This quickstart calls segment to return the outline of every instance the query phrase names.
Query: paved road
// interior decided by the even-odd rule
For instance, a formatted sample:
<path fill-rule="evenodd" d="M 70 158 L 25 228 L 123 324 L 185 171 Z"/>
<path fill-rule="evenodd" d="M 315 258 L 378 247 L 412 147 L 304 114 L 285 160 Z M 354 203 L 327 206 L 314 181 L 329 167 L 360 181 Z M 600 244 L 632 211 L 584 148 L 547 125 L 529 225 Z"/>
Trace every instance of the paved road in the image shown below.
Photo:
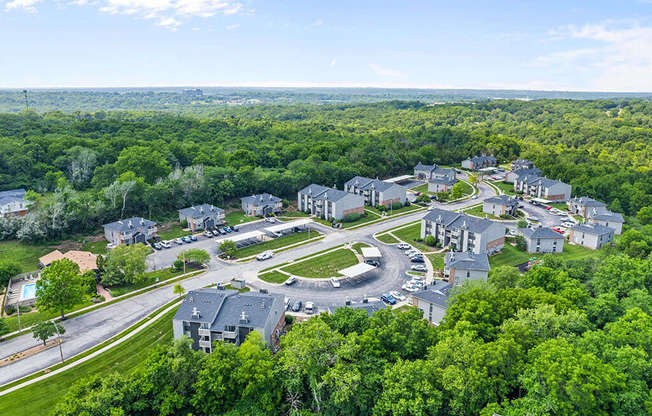
<path fill-rule="evenodd" d="M 182 286 L 187 290 L 197 289 L 218 282 L 226 282 L 236 278 L 244 279 L 253 289 L 267 288 L 285 294 L 290 298 L 313 301 L 319 309 L 342 304 L 347 296 L 352 300 L 359 301 L 365 295 L 377 297 L 382 293 L 399 288 L 407 278 L 405 271 L 410 264 L 399 250 L 380 244 L 373 239 L 373 234 L 418 220 L 426 214 L 421 211 L 353 230 L 335 231 L 322 227 L 327 237 L 317 242 L 280 253 L 266 262 L 228 263 L 213 259 L 208 272 L 184 281 Z M 256 276 L 260 270 L 323 250 L 341 245 L 349 242 L 366 242 L 379 246 L 385 259 L 380 270 L 345 283 L 338 289 L 333 289 L 322 283 L 312 282 L 299 284 L 295 286 L 273 285 L 260 281 Z M 171 286 L 157 289 L 70 319 L 61 324 L 66 328 L 63 345 L 64 355 L 68 357 L 82 352 L 119 333 L 163 305 L 175 298 Z M 58 348 L 51 348 L 28 358 L 0 368 L 0 386 L 55 364 L 60 361 Z M 30 333 L 0 343 L 0 357 L 5 357 L 38 345 L 38 341 L 32 338 Z M 479 188 L 479 198 L 452 204 L 435 204 L 445 209 L 453 210 L 473 205 L 494 194 L 490 186 L 480 183 Z M 206 239 L 205 244 L 210 245 L 214 239 Z M 169 249 L 170 257 L 174 257 L 173 249 Z M 200 246 L 199 241 L 188 246 Z"/>

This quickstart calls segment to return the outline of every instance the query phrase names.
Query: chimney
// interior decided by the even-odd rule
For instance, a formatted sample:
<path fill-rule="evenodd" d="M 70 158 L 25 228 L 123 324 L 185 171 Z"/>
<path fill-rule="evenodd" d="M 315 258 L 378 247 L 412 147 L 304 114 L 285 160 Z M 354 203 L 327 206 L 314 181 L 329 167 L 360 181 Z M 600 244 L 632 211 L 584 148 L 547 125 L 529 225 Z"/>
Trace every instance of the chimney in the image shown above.
<path fill-rule="evenodd" d="M 368 299 L 366 298 L 365 297 L 362 301 L 363 304 L 367 304 L 368 303 Z"/>
<path fill-rule="evenodd" d="M 242 311 L 242 313 L 239 319 L 239 323 L 242 324 L 247 324 L 248 322 L 248 317 L 244 311 Z"/>
<path fill-rule="evenodd" d="M 193 306 L 192 314 L 191 312 L 191 317 L 196 318 L 200 318 L 200 313 L 195 306 L 194 308 Z"/>
<path fill-rule="evenodd" d="M 133 228 L 132 222 L 133 221 L 129 220 L 128 225 L 129 228 Z"/>

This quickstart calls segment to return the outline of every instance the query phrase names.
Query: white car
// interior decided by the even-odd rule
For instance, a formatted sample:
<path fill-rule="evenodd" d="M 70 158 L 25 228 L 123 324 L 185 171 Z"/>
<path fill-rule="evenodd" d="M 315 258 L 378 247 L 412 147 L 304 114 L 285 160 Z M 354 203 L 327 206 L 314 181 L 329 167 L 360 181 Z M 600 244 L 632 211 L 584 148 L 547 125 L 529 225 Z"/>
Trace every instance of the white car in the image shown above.
<path fill-rule="evenodd" d="M 296 277 L 292 276 L 291 276 L 283 283 L 286 285 L 291 285 L 297 281 Z"/>
<path fill-rule="evenodd" d="M 473 200 L 478 199 L 478 196 L 477 195 L 473 195 L 471 198 L 471 199 L 475 199 Z"/>
<path fill-rule="evenodd" d="M 509 230 L 508 235 L 512 236 L 516 236 L 516 231 L 514 230 Z"/>
<path fill-rule="evenodd" d="M 420 290 L 420 288 L 416 286 L 407 283 L 402 286 L 402 289 L 408 292 L 415 292 L 419 290 Z"/>
<path fill-rule="evenodd" d="M 271 251 L 268 251 L 261 253 L 258 255 L 256 257 L 257 260 L 262 261 L 269 259 L 273 257 L 273 253 Z"/>
<path fill-rule="evenodd" d="M 555 213 L 555 214 L 560 212 L 560 210 L 556 208 L 554 208 L 554 207 L 550 209 L 550 212 Z"/>
<path fill-rule="evenodd" d="M 397 243 L 397 248 L 400 249 L 404 250 L 411 249 L 411 246 L 409 244 L 405 243 L 399 243 L 398 245 Z"/>
<path fill-rule="evenodd" d="M 161 241 L 160 243 L 162 247 L 163 247 L 167 249 L 167 248 L 171 248 L 171 245 L 169 241 Z"/>
<path fill-rule="evenodd" d="M 182 238 L 177 238 L 173 240 L 176 244 L 181 245 L 183 244 L 183 240 L 180 239 Z"/>
<path fill-rule="evenodd" d="M 341 285 L 339 281 L 336 277 L 332 277 L 330 280 L 331 285 L 335 288 L 339 288 Z"/>
<path fill-rule="evenodd" d="M 271 217 L 266 217 L 265 220 L 270 223 L 274 223 L 276 222 L 275 218 Z"/>
<path fill-rule="evenodd" d="M 314 303 L 312 302 L 306 302 L 305 307 L 305 313 L 309 314 L 313 314 L 314 312 Z"/>
<path fill-rule="evenodd" d="M 414 255 L 421 254 L 418 250 L 416 250 L 412 249 L 414 250 L 409 250 L 405 252 L 405 255 L 409 257 Z"/>
<path fill-rule="evenodd" d="M 430 206 L 426 209 L 429 211 L 431 211 L 435 209 L 437 207 L 433 206 Z"/>
<path fill-rule="evenodd" d="M 399 301 L 403 301 L 406 300 L 406 296 L 404 295 L 398 291 L 393 291 L 389 293 L 391 294 L 390 295 Z"/>
<path fill-rule="evenodd" d="M 419 264 L 417 265 L 413 265 L 411 266 L 411 270 L 422 272 L 427 272 L 427 270 L 428 270 L 426 265 Z"/>
<path fill-rule="evenodd" d="M 534 216 L 530 216 L 529 219 L 529 220 L 538 222 L 539 221 L 538 217 Z"/>

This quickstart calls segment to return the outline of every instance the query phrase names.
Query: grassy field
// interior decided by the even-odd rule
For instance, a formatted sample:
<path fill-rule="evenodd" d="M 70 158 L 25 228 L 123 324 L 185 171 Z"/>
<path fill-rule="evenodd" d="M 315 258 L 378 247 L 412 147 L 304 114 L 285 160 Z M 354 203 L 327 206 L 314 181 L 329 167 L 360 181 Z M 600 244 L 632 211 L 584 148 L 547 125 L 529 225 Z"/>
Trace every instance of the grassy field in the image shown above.
<path fill-rule="evenodd" d="M 243 258 L 255 255 L 265 251 L 278 249 L 289 245 L 307 241 L 310 235 L 311 240 L 321 236 L 322 234 L 312 229 L 309 234 L 308 231 L 304 231 L 275 239 L 236 250 L 235 258 Z"/>
<path fill-rule="evenodd" d="M 366 211 L 367 215 L 360 218 L 359 220 L 351 222 L 343 222 L 342 224 L 342 228 L 349 228 L 357 226 L 371 221 L 377 220 L 381 217 L 380 216 L 370 212 Z"/>
<path fill-rule="evenodd" d="M 408 206 L 404 206 L 398 209 L 390 210 L 386 210 L 388 211 L 384 212 L 386 216 L 393 216 L 408 212 L 410 212 L 421 208 L 420 206 L 415 204 L 412 204 Z M 382 215 L 382 213 L 375 208 L 373 207 L 367 207 L 366 209 L 378 215 Z"/>
<path fill-rule="evenodd" d="M 189 231 L 185 231 L 177 224 L 170 227 L 164 231 L 158 231 L 157 234 L 162 240 L 169 240 L 177 238 L 184 236 L 187 236 L 193 233 Z"/>
<path fill-rule="evenodd" d="M 410 189 L 410 190 L 424 194 L 433 195 L 434 193 L 428 191 L 428 184 L 426 183 Z"/>
<path fill-rule="evenodd" d="M 244 212 L 240 210 L 236 210 L 229 213 L 225 215 L 225 221 L 230 225 L 236 225 L 250 222 L 262 219 L 261 218 L 248 216 L 245 216 Z"/>
<path fill-rule="evenodd" d="M 352 245 L 352 249 L 358 253 L 358 254 L 362 254 L 362 250 L 360 250 L 364 247 L 370 247 L 370 245 L 365 243 L 356 243 Z"/>
<path fill-rule="evenodd" d="M 436 250 L 436 248 L 427 246 L 422 242 L 418 242 L 414 240 L 420 237 L 421 225 L 420 222 L 409 226 L 392 232 L 395 236 L 403 241 L 408 243 L 419 249 L 419 250 L 427 252 Z"/>
<path fill-rule="evenodd" d="M 20 318 L 21 328 L 27 328 L 41 321 L 56 318 L 60 316 L 60 312 L 53 312 L 49 313 L 45 312 L 36 311 L 25 314 L 21 313 Z M 90 295 L 85 295 L 83 301 L 74 307 L 64 311 L 66 315 L 77 310 L 93 305 L 93 304 L 90 300 Z M 4 320 L 8 327 L 10 333 L 18 330 L 18 314 L 13 315 L 4 319 Z"/>
<path fill-rule="evenodd" d="M 297 217 L 301 217 L 305 218 L 310 216 L 311 215 L 304 213 L 306 212 L 298 211 L 287 211 L 277 216 L 282 217 L 289 217 L 293 218 Z"/>
<path fill-rule="evenodd" d="M 0 241 L 0 259 L 3 261 L 7 260 L 17 262 L 21 267 L 23 272 L 26 272 L 36 270 L 39 263 L 39 258 L 53 251 L 53 249 L 48 247 L 48 244 L 36 245 L 29 245 L 16 240 Z"/>
<path fill-rule="evenodd" d="M 546 204 L 554 208 L 556 208 L 562 211 L 568 211 L 568 207 L 566 203 L 560 202 L 556 203 L 552 203 Z"/>
<path fill-rule="evenodd" d="M 493 269 L 497 267 L 506 265 L 513 266 L 524 263 L 535 257 L 539 258 L 543 257 L 546 253 L 530 253 L 519 251 L 516 247 L 506 243 L 500 254 L 489 257 L 490 266 Z M 564 244 L 564 248 L 563 253 L 553 254 L 564 260 L 575 260 L 592 257 L 600 257 L 602 253 L 598 250 L 592 250 L 585 247 L 576 245 Z"/>
<path fill-rule="evenodd" d="M 283 267 L 282 270 L 291 274 L 311 278 L 327 278 L 339 275 L 338 271 L 345 268 L 352 266 L 358 263 L 357 257 L 351 250 L 345 249 L 339 249 L 299 263 L 295 263 L 288 266 Z"/>
<path fill-rule="evenodd" d="M 146 279 L 140 282 L 132 284 L 127 284 L 109 288 L 113 297 L 119 296 L 141 289 L 156 283 L 156 279 L 158 278 L 160 283 L 161 282 L 172 279 L 183 274 L 183 270 L 176 272 L 168 268 L 145 273 L 146 275 Z M 187 265 L 186 269 L 186 273 L 194 271 L 199 269 Z"/>
<path fill-rule="evenodd" d="M 375 237 L 380 241 L 387 244 L 394 244 L 399 242 L 398 240 L 391 235 L 387 234 L 385 234 Z"/>
<path fill-rule="evenodd" d="M 6 414 L 39 415 L 44 413 L 44 409 L 50 411 L 59 400 L 77 380 L 96 374 L 105 374 L 116 372 L 125 374 L 131 372 L 145 361 L 151 351 L 161 344 L 169 344 L 173 338 L 171 320 L 178 308 L 174 308 L 137 335 L 109 350 L 71 369 L 25 387 L 3 396 L 0 402 L 0 414 Z"/>
<path fill-rule="evenodd" d="M 484 206 L 480 205 L 464 211 L 464 213 L 474 216 L 482 218 L 485 218 L 494 220 L 498 220 L 502 219 L 498 216 L 491 214 L 482 212 Z"/>
<path fill-rule="evenodd" d="M 492 184 L 496 186 L 507 195 L 517 195 L 514 191 L 514 184 L 512 183 L 507 182 L 503 181 L 497 181 Z"/>
<path fill-rule="evenodd" d="M 281 273 L 277 271 L 270 271 L 272 272 L 267 272 L 259 275 L 258 277 L 262 280 L 269 283 L 274 283 L 279 284 L 285 282 L 285 280 L 287 280 L 289 276 L 285 274 Z"/>
<path fill-rule="evenodd" d="M 108 251 L 106 247 L 109 241 L 103 240 L 99 241 L 93 242 L 86 242 L 82 244 L 81 250 L 90 252 L 95 254 L 99 254 L 106 255 Z"/>
<path fill-rule="evenodd" d="M 245 293 L 251 291 L 251 288 L 246 286 L 244 288 L 240 289 L 237 288 L 230 285 L 226 285 L 225 288 L 225 289 L 230 290 L 238 290 L 239 293 Z"/>
<path fill-rule="evenodd" d="M 475 192 L 475 188 L 471 185 L 465 182 L 461 181 L 459 183 L 461 184 L 462 192 L 463 196 L 470 195 Z"/>
<path fill-rule="evenodd" d="M 435 253 L 431 254 L 427 254 L 426 257 L 430 260 L 432 264 L 434 269 L 443 269 L 444 267 L 444 261 L 445 253 Z"/>

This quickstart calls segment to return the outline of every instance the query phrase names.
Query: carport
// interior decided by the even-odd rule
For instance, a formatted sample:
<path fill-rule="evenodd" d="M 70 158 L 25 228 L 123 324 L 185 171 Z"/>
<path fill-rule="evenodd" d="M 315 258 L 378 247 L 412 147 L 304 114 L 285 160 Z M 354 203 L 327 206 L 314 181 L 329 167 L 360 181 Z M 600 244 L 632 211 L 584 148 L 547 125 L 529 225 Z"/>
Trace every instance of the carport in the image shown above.
<path fill-rule="evenodd" d="M 353 266 L 340 270 L 339 273 L 347 278 L 351 278 L 359 276 L 364 274 L 372 270 L 376 269 L 376 267 L 365 263 L 360 263 Z"/>
<path fill-rule="evenodd" d="M 365 260 L 380 260 L 382 257 L 382 255 L 377 247 L 362 247 L 361 252 L 362 250 L 362 255 Z"/>
<path fill-rule="evenodd" d="M 273 226 L 269 227 L 265 229 L 266 232 L 273 235 L 276 233 L 282 233 L 282 234 L 286 233 L 290 230 L 297 228 L 301 230 L 306 229 L 308 224 L 312 223 L 312 220 L 308 219 L 302 219 L 304 220 L 299 220 L 288 222 L 283 223 Z"/>
<path fill-rule="evenodd" d="M 233 241 L 238 248 L 244 247 L 261 242 L 265 233 L 257 230 L 237 235 L 232 235 L 228 237 L 222 238 L 215 241 L 218 248 L 223 242 L 228 241 Z"/>
<path fill-rule="evenodd" d="M 393 178 L 385 179 L 384 182 L 392 183 L 396 183 L 399 184 L 406 181 L 413 179 L 415 177 L 412 175 L 404 175 L 396 177 Z"/>

